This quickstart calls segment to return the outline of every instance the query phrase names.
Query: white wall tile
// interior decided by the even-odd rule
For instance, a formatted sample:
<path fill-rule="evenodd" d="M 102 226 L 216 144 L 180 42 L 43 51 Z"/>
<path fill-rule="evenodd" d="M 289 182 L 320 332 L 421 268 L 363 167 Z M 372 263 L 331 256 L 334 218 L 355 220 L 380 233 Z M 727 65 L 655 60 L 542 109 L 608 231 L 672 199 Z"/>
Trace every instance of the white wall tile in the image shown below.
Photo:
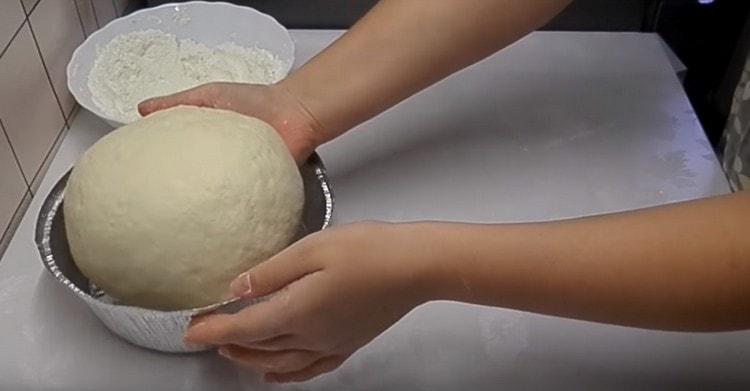
<path fill-rule="evenodd" d="M 87 36 L 91 34 L 98 29 L 94 10 L 91 0 L 75 0 L 80 16 L 84 31 L 85 35 Z"/>
<path fill-rule="evenodd" d="M 28 179 L 33 177 L 63 126 L 64 122 L 62 114 L 56 101 L 28 26 L 24 25 L 16 38 L 11 44 L 4 56 L 0 60 L 0 114 L 11 143 L 19 159 L 21 166 Z"/>
<path fill-rule="evenodd" d="M 113 0 L 116 11 L 116 13 L 118 17 L 123 15 L 127 8 L 130 2 L 130 0 Z"/>
<path fill-rule="evenodd" d="M 0 215 L 0 236 L 4 232 L 27 190 L 26 184 L 5 136 L 0 128 L 0 185 Z"/>
<path fill-rule="evenodd" d="M 34 5 L 38 3 L 39 0 L 21 0 L 23 4 L 23 6 L 27 14 L 29 14 L 34 11 Z M 3 0 L 6 1 L 13 1 L 11 0 Z"/>
<path fill-rule="evenodd" d="M 17 228 L 23 218 L 25 214 L 24 212 L 28 209 L 33 195 L 32 195 L 30 191 L 26 191 L 15 213 L 11 219 L 8 227 L 6 227 L 5 233 L 0 239 L 0 258 L 7 248 L 14 235 Z"/>
<path fill-rule="evenodd" d="M 109 22 L 117 17 L 115 8 L 112 0 L 92 0 L 98 23 L 100 28 L 105 26 Z"/>
<path fill-rule="evenodd" d="M 66 67 L 75 48 L 83 41 L 84 37 L 73 0 L 42 0 L 30 18 L 30 22 L 35 34 L 37 41 L 55 90 L 66 115 L 70 114 L 75 104 L 75 100 L 67 89 Z"/>
<path fill-rule="evenodd" d="M 22 23 L 25 17 L 20 2 L 12 0 L 0 0 L 0 53 L 5 48 L 10 41 L 13 35 L 18 29 Z"/>

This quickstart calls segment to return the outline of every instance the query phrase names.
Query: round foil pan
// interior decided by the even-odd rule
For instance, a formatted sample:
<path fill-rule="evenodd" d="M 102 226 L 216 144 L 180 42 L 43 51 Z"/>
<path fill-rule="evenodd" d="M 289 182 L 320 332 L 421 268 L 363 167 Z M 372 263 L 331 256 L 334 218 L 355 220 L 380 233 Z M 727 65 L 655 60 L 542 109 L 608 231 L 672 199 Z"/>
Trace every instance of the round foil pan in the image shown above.
<path fill-rule="evenodd" d="M 232 313 L 263 299 L 249 300 L 234 299 L 201 308 L 173 311 L 161 311 L 119 304 L 91 283 L 77 268 L 70 253 L 65 230 L 63 213 L 64 191 L 70 171 L 59 180 L 45 200 L 39 213 L 35 233 L 35 239 L 43 264 L 56 280 L 85 302 L 93 312 L 104 324 L 112 332 L 133 344 L 158 351 L 179 353 L 209 350 L 208 346 L 188 346 L 183 341 L 183 335 L 193 316 L 210 312 Z M 327 227 L 331 221 L 334 199 L 324 166 L 318 154 L 313 154 L 300 169 L 304 184 L 305 198 L 302 221 L 298 234 L 298 238 Z"/>

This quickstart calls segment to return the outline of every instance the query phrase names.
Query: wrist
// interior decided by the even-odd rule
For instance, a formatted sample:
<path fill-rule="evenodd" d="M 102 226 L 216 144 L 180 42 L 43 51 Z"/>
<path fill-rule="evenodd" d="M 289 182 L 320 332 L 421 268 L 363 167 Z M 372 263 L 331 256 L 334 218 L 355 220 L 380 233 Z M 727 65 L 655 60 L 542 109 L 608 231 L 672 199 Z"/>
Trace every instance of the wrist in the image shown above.
<path fill-rule="evenodd" d="M 417 298 L 417 304 L 437 300 L 457 300 L 455 292 L 463 288 L 461 270 L 457 269 L 461 260 L 459 238 L 456 237 L 456 227 L 461 224 L 430 222 L 400 223 L 398 225 L 402 231 L 400 236 L 404 238 L 409 248 L 403 251 L 408 256 L 403 264 L 403 273 L 406 278 L 405 285 Z"/>
<path fill-rule="evenodd" d="M 269 95 L 267 99 L 272 111 L 273 125 L 281 132 L 295 159 L 301 165 L 314 150 L 326 141 L 324 129 L 320 125 L 315 116 L 305 105 L 294 92 L 280 82 L 268 86 Z"/>
<path fill-rule="evenodd" d="M 421 283 L 429 288 L 429 300 L 446 300 L 466 302 L 478 304 L 495 304 L 512 305 L 516 295 L 526 295 L 529 286 L 525 282 L 535 263 L 530 261 L 538 255 L 533 252 L 540 250 L 538 245 L 539 233 L 535 225 L 527 224 L 494 225 L 486 224 L 444 223 L 425 223 L 419 230 L 424 238 L 422 243 L 428 243 L 430 247 L 428 262 L 417 262 Z"/>
<path fill-rule="evenodd" d="M 313 111 L 309 102 L 311 97 L 304 94 L 298 83 L 290 78 L 286 78 L 270 86 L 274 94 L 280 98 L 286 105 L 291 107 L 294 111 L 299 113 L 301 120 L 311 132 L 310 138 L 312 143 L 314 143 L 316 147 L 332 139 L 329 132 L 318 119 L 318 114 Z"/>

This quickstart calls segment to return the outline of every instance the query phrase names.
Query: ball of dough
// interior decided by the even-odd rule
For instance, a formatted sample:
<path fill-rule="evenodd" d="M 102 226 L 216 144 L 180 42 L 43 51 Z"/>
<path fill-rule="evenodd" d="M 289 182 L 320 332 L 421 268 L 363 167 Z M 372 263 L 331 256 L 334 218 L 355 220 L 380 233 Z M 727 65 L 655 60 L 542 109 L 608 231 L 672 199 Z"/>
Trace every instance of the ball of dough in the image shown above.
<path fill-rule="evenodd" d="M 229 297 L 228 285 L 237 275 L 276 253 L 289 244 L 299 227 L 304 198 L 302 181 L 297 166 L 281 138 L 271 126 L 260 120 L 229 111 L 184 106 L 157 112 L 108 134 L 91 147 L 75 165 L 66 187 L 64 202 L 65 225 L 71 252 L 77 266 L 88 278 L 107 293 L 125 304 L 163 310 L 194 308 L 219 302 Z"/>

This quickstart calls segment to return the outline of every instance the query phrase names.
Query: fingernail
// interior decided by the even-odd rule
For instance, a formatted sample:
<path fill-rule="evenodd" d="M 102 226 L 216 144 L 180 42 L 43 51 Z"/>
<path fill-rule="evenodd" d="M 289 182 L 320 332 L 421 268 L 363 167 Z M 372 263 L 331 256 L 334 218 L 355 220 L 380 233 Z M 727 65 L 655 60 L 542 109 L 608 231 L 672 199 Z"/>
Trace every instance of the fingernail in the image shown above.
<path fill-rule="evenodd" d="M 250 273 L 246 272 L 240 275 L 234 280 L 230 283 L 230 289 L 233 295 L 237 297 L 247 296 L 251 294 L 251 290 Z"/>

